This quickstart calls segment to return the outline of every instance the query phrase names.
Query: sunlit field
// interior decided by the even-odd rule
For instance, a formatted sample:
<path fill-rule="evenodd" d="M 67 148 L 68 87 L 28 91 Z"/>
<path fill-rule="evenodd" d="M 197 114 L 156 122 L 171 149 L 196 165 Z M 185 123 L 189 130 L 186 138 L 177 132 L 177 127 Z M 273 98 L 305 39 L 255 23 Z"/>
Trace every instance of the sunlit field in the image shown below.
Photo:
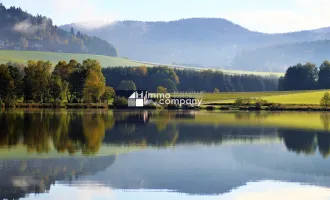
<path fill-rule="evenodd" d="M 291 91 L 259 92 L 228 92 L 213 94 L 215 93 L 207 93 L 203 95 L 203 104 L 218 103 L 232 103 L 238 98 L 261 98 L 271 103 L 288 104 L 319 104 L 322 97 L 327 90 L 317 90 L 315 91 Z"/>
<path fill-rule="evenodd" d="M 8 63 L 9 61 L 26 64 L 28 60 L 45 60 L 50 61 L 54 66 L 59 61 L 64 60 L 68 62 L 69 60 L 74 59 L 80 62 L 89 58 L 98 60 L 101 64 L 102 67 L 126 66 L 152 66 L 149 64 L 130 60 L 118 57 L 105 56 L 101 55 L 85 54 L 63 53 L 53 52 L 29 51 L 14 51 L 2 50 L 0 53 L 0 63 Z"/>

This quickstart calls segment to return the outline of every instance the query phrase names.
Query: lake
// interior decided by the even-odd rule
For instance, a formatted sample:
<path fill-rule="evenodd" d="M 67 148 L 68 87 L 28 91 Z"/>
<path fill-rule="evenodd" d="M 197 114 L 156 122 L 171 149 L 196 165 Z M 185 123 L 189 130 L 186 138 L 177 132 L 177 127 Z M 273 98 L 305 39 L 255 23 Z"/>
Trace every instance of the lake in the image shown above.
<path fill-rule="evenodd" d="M 322 112 L 288 112 L 194 111 L 132 110 L 128 111 L 88 110 L 50 110 L 33 109 L 29 110 L 12 110 L 0 111 L 0 199 L 158 199 L 186 200 L 195 199 L 264 199 L 330 199 L 330 113 Z"/>

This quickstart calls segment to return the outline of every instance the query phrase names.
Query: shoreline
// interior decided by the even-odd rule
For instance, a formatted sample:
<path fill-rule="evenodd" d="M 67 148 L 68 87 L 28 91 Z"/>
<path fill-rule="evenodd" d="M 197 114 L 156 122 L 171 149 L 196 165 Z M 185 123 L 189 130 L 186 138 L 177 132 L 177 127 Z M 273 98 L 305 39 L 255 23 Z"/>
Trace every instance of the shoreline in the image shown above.
<path fill-rule="evenodd" d="M 139 108 L 141 107 L 136 108 L 128 107 L 116 107 L 113 105 L 108 105 L 104 103 L 72 103 L 68 104 L 62 103 L 63 104 L 43 103 L 16 103 L 15 105 L 11 105 L 7 106 L 2 105 L 0 108 L 19 108 L 17 109 L 24 108 L 28 109 L 33 108 L 38 108 L 61 109 L 108 109 L 112 110 L 117 109 L 127 110 L 132 109 L 157 110 L 162 110 L 160 109 L 169 110 L 205 110 L 209 111 L 224 110 L 230 110 L 253 111 L 330 111 L 330 106 L 329 108 L 325 108 L 318 105 L 310 104 L 271 104 L 260 106 L 251 105 L 247 105 L 237 106 L 233 104 L 209 104 L 203 105 L 199 107 L 179 107 L 173 106 L 164 108 L 154 107 L 147 107 Z"/>

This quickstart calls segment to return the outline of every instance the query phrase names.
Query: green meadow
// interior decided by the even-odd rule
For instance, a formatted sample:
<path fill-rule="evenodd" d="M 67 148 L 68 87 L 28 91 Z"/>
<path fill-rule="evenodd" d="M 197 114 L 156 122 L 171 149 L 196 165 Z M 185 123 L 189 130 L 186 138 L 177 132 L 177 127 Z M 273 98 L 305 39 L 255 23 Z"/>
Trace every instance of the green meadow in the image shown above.
<path fill-rule="evenodd" d="M 53 52 L 30 51 L 20 51 L 4 50 L 0 50 L 0 63 L 7 63 L 10 61 L 19 63 L 26 64 L 28 60 L 45 60 L 50 61 L 54 66 L 59 61 L 63 60 L 68 61 L 74 59 L 80 62 L 89 58 L 98 60 L 101 64 L 102 67 L 125 66 L 151 66 L 151 64 L 136 61 L 132 61 L 124 58 L 107 56 L 100 55 L 86 54 L 63 53 Z"/>
<path fill-rule="evenodd" d="M 309 104 L 318 105 L 320 102 L 320 100 L 326 91 L 326 90 L 311 90 L 309 91 L 286 91 L 264 92 L 226 92 L 214 94 L 215 93 L 207 93 L 203 95 L 203 103 L 206 104 L 229 103 L 233 103 L 238 98 L 260 98 L 266 100 L 271 103 L 286 104 Z"/>
<path fill-rule="evenodd" d="M 10 61 L 19 63 L 26 64 L 28 60 L 43 60 L 50 61 L 54 65 L 58 63 L 58 61 L 64 60 L 67 61 L 74 59 L 80 62 L 89 58 L 98 60 L 101 64 L 102 67 L 129 66 L 145 66 L 149 67 L 163 65 L 180 69 L 184 69 L 205 70 L 210 68 L 205 68 L 189 67 L 176 65 L 156 63 L 143 62 L 131 60 L 124 58 L 99 55 L 89 54 L 62 53 L 56 52 L 29 51 L 2 50 L 0 50 L 0 64 L 4 64 L 10 62 Z M 261 72 L 257 72 L 237 70 L 232 70 L 218 69 L 227 74 L 248 74 L 246 75 L 252 74 L 262 76 L 276 76 L 278 77 L 283 75 L 285 73 Z M 218 70 L 213 68 L 212 70 Z"/>
<path fill-rule="evenodd" d="M 284 76 L 285 73 L 279 72 L 265 72 L 249 71 L 239 70 L 235 70 L 219 69 L 222 71 L 227 74 L 234 74 L 232 75 L 239 74 L 253 75 L 264 76 L 274 76 L 279 77 Z"/>

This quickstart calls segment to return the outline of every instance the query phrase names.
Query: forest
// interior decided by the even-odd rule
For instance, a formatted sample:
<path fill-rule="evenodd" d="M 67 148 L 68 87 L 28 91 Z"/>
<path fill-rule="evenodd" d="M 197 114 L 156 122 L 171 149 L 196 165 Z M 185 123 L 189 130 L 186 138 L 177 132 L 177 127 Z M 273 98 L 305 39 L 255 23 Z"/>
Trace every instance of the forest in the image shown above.
<path fill-rule="evenodd" d="M 47 61 L 29 61 L 26 66 L 14 63 L 0 64 L 0 102 L 9 105 L 21 101 L 28 103 L 105 103 L 114 98 L 116 89 L 121 90 L 147 90 L 151 92 L 155 92 L 159 90 L 170 92 L 206 92 L 210 93 L 229 92 L 275 91 L 330 89 L 330 61 L 324 61 L 320 67 L 316 67 L 316 65 L 311 63 L 299 64 L 289 67 L 286 72 L 284 77 L 279 78 L 270 76 L 268 77 L 252 75 L 233 75 L 225 74 L 217 70 L 197 70 L 179 69 L 162 66 L 154 67 L 117 67 L 101 68 L 100 63 L 96 60 L 88 59 L 80 63 L 73 59 L 68 62 L 64 61 L 60 61 L 53 67 L 51 63 Z"/>
<path fill-rule="evenodd" d="M 277 90 L 277 77 L 266 77 L 251 75 L 228 75 L 219 71 L 205 70 L 201 71 L 176 69 L 162 66 L 156 67 L 119 67 L 101 68 L 100 63 L 96 60 L 87 59 L 80 63 L 73 59 L 68 62 L 64 61 L 60 61 L 53 68 L 51 63 L 46 61 L 28 61 L 27 66 L 12 63 L 0 64 L 0 101 L 6 105 L 21 101 L 28 103 L 93 103 L 106 102 L 115 97 L 115 89 L 126 90 L 133 90 L 140 89 L 154 92 L 160 89 L 170 92 L 179 91 L 214 92 L 249 91 L 273 91 Z"/>
<path fill-rule="evenodd" d="M 283 91 L 292 90 L 307 90 L 326 89 L 330 88 L 330 61 L 324 61 L 319 68 L 314 64 L 309 62 L 303 64 L 299 63 L 293 66 L 290 66 L 287 70 L 284 77 L 280 77 L 278 85 L 278 89 Z"/>
<path fill-rule="evenodd" d="M 262 91 L 277 91 L 277 77 L 271 76 L 267 77 L 252 75 L 233 75 L 225 74 L 218 70 L 202 70 L 178 69 L 160 66 L 156 67 L 145 67 L 112 67 L 101 69 L 106 79 L 106 83 L 117 88 L 123 80 L 133 81 L 136 87 L 137 88 L 147 90 L 153 92 L 157 91 L 157 87 L 160 86 L 165 87 L 169 92 L 178 91 L 212 92 L 217 91 L 223 92 Z"/>
<path fill-rule="evenodd" d="M 54 25 L 53 24 L 52 19 L 39 15 L 35 16 L 21 10 L 21 8 L 11 7 L 7 9 L 4 5 L 0 3 L 0 49 L 30 50 L 59 52 L 76 53 L 82 53 L 97 54 L 111 56 L 118 56 L 117 49 L 106 41 L 94 36 L 89 36 L 78 31 L 77 32 L 72 28 L 70 32 L 65 31 Z"/>
<path fill-rule="evenodd" d="M 109 99 L 111 94 L 114 94 L 113 89 L 105 86 L 105 79 L 102 73 L 100 63 L 95 60 L 88 59 L 79 64 L 76 60 L 70 60 L 68 64 L 64 61 L 60 61 L 53 69 L 51 62 L 41 61 L 29 61 L 26 67 L 9 63 L 8 65 L 0 64 L 0 101 L 6 104 L 10 104 L 22 99 L 27 103 L 46 103 L 50 102 L 59 103 L 63 101 L 74 103 L 82 102 L 86 103 L 91 102 L 99 102 L 102 100 Z"/>

